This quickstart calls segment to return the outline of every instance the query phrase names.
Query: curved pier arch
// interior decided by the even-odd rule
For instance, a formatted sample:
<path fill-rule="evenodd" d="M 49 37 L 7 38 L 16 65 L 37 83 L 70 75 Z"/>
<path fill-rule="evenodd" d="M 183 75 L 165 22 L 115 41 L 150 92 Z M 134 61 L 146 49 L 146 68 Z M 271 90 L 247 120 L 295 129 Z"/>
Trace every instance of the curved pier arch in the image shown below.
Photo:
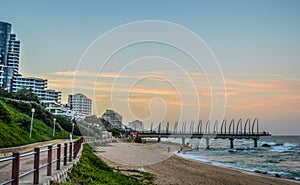
<path fill-rule="evenodd" d="M 218 120 L 216 120 L 213 127 L 213 132 L 214 134 L 218 133 Z"/>
<path fill-rule="evenodd" d="M 256 133 L 257 133 L 258 135 L 259 131 L 258 118 L 255 118 L 252 124 L 252 134 L 254 134 L 254 128 L 256 124 L 257 131 Z"/>
<path fill-rule="evenodd" d="M 183 122 L 182 127 L 181 133 L 185 133 L 186 131 L 186 122 Z"/>
<path fill-rule="evenodd" d="M 206 124 L 205 133 L 206 134 L 210 134 L 210 120 L 208 120 Z"/>
<path fill-rule="evenodd" d="M 167 122 L 166 129 L 166 133 L 170 132 L 169 131 L 169 122 Z"/>
<path fill-rule="evenodd" d="M 198 123 L 197 131 L 199 135 L 200 134 L 202 133 L 202 121 L 201 119 Z"/>
<path fill-rule="evenodd" d="M 174 125 L 174 134 L 178 132 L 177 131 L 178 121 L 176 121 Z"/>
<path fill-rule="evenodd" d="M 193 134 L 194 126 L 194 121 L 191 121 L 190 127 L 190 131 L 192 135 Z"/>
<path fill-rule="evenodd" d="M 239 134 L 243 134 L 242 131 L 243 131 L 242 128 L 243 130 L 242 125 L 242 119 L 239 119 L 238 124 L 237 122 L 236 133 Z M 240 133 L 238 129 L 240 128 Z"/>
<path fill-rule="evenodd" d="M 248 128 L 248 134 L 250 134 L 250 119 L 248 118 L 245 123 L 244 128 L 244 134 L 246 134 L 247 132 L 246 128 L 247 130 L 247 124 L 248 126 L 249 130 Z"/>
<path fill-rule="evenodd" d="M 221 126 L 221 134 L 223 134 L 223 126 L 225 128 L 225 132 L 224 132 L 226 135 L 226 120 L 223 120 Z"/>
<path fill-rule="evenodd" d="M 234 119 L 232 119 L 229 126 L 229 134 L 231 134 L 231 127 L 232 129 L 232 134 L 236 133 L 234 131 L 234 125 L 235 127 L 234 123 Z"/>

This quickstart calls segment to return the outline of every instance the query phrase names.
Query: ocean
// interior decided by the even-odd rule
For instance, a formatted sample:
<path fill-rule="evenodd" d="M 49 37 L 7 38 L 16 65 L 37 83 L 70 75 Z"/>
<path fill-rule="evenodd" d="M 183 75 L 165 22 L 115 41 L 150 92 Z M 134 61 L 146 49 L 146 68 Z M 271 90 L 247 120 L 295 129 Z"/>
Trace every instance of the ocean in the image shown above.
<path fill-rule="evenodd" d="M 254 148 L 252 140 L 234 140 L 234 149 L 229 148 L 230 143 L 228 139 L 221 140 L 223 139 L 212 140 L 210 144 L 210 149 L 205 149 L 205 139 L 192 139 L 185 141 L 193 145 L 193 150 L 177 154 L 183 157 L 203 162 L 210 163 L 214 165 L 232 168 L 247 171 L 267 174 L 273 176 L 281 176 L 279 177 L 300 181 L 300 136 L 269 136 L 267 137 L 261 137 L 258 143 L 258 147 Z M 180 143 L 182 139 L 169 139 L 168 141 Z M 262 147 L 265 145 L 270 147 Z"/>

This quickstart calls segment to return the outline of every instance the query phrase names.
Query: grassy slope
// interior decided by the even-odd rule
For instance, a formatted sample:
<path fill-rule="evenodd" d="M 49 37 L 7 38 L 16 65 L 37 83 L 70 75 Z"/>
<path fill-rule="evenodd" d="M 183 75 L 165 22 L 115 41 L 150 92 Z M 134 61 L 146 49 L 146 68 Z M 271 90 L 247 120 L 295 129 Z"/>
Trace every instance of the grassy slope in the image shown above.
<path fill-rule="evenodd" d="M 33 123 L 32 138 L 29 137 L 30 124 L 31 118 L 30 113 L 31 107 L 35 106 L 36 110 L 46 115 L 45 110 L 40 106 L 35 103 L 26 102 L 22 102 L 18 103 L 18 101 L 4 98 L 0 98 L 0 148 L 7 147 L 18 146 L 36 142 L 43 141 L 60 138 L 68 138 L 68 133 L 61 128 L 57 123 L 56 127 L 57 126 L 55 138 L 52 138 L 52 128 L 50 124 L 46 124 L 40 120 L 34 119 Z M 23 107 L 28 107 L 28 112 L 20 112 L 20 107 L 14 105 L 20 105 L 21 103 Z"/>
<path fill-rule="evenodd" d="M 94 154 L 93 150 L 86 144 L 84 144 L 83 153 L 79 163 L 72 170 L 70 174 L 69 172 L 70 181 L 66 183 L 63 183 L 63 185 L 72 185 L 76 184 L 87 185 L 99 185 L 103 184 L 108 185 L 112 184 L 115 185 L 130 185 L 143 184 L 140 180 L 132 176 L 127 176 L 117 172 L 113 172 L 113 168 L 112 168 L 105 163 L 98 157 Z"/>

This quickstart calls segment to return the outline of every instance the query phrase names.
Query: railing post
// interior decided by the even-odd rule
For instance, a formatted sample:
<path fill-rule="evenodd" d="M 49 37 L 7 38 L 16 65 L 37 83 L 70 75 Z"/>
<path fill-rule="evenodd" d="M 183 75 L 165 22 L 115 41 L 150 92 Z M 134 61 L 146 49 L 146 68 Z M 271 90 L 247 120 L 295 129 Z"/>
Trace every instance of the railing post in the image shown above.
<path fill-rule="evenodd" d="M 74 150 L 73 159 L 75 159 L 77 154 L 77 148 L 78 140 L 74 142 Z"/>
<path fill-rule="evenodd" d="M 52 145 L 49 145 L 48 148 L 48 153 L 47 164 L 48 162 L 47 169 L 47 176 L 51 176 L 52 166 Z"/>
<path fill-rule="evenodd" d="M 33 184 L 39 184 L 39 171 L 40 155 L 40 148 L 34 148 L 34 153 L 35 151 L 34 158 L 34 169 L 35 171 L 34 170 Z"/>
<path fill-rule="evenodd" d="M 64 166 L 68 165 L 67 164 L 67 143 L 64 143 Z"/>
<path fill-rule="evenodd" d="M 69 162 L 73 161 L 72 160 L 72 144 L 74 143 L 70 142 L 69 151 Z"/>
<path fill-rule="evenodd" d="M 56 170 L 60 170 L 61 155 L 61 144 L 57 144 L 57 159 Z"/>
<path fill-rule="evenodd" d="M 19 185 L 19 177 L 20 161 L 20 153 L 18 151 L 14 151 L 13 154 L 14 160 L 13 158 L 12 165 L 12 179 L 14 179 L 14 182 L 13 180 L 12 185 Z"/>

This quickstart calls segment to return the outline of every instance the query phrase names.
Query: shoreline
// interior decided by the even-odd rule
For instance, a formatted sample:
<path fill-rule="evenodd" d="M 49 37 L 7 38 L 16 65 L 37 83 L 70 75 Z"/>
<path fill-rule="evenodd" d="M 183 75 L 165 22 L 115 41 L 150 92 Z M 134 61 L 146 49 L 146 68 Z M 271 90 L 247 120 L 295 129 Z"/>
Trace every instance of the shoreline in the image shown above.
<path fill-rule="evenodd" d="M 224 165 L 223 166 L 221 162 L 219 165 L 214 163 L 213 161 L 205 160 L 199 160 L 192 157 L 186 156 L 186 154 L 189 155 L 187 152 L 198 150 L 196 148 L 192 148 L 190 145 L 186 145 L 182 151 L 179 153 L 174 154 L 179 157 L 197 162 L 211 165 L 227 169 L 231 169 L 247 173 L 247 174 L 251 174 L 266 177 L 270 177 L 272 178 L 285 180 L 293 182 L 300 184 L 300 178 L 299 180 L 295 178 L 287 178 L 283 177 L 278 174 L 273 175 L 271 174 L 267 171 L 263 171 L 251 169 L 244 169 L 233 166 L 228 166 Z M 182 144 L 170 141 L 160 141 L 169 144 L 176 144 L 180 145 Z M 277 178 L 276 175 L 279 175 Z M 206 148 L 201 148 L 204 149 Z"/>
<path fill-rule="evenodd" d="M 120 143 L 112 144 L 112 146 L 100 147 L 100 151 L 96 154 L 105 161 L 109 165 L 117 168 L 130 169 L 137 169 L 142 166 L 146 171 L 154 175 L 154 183 L 157 184 L 255 184 L 273 184 L 278 185 L 300 184 L 300 181 L 274 177 L 269 175 L 238 169 L 228 167 L 220 166 L 181 156 L 176 154 L 180 145 L 176 143 L 163 142 L 158 144 L 150 142 L 146 144 L 126 143 Z M 168 152 L 166 147 L 172 147 L 172 151 Z M 187 147 L 184 149 L 191 149 Z"/>
<path fill-rule="evenodd" d="M 181 156 L 176 154 L 176 156 L 186 160 L 190 160 L 191 162 L 195 162 L 209 165 L 214 166 L 220 168 L 224 168 L 226 170 L 232 170 L 243 173 L 249 175 L 257 176 L 261 177 L 274 179 L 277 180 L 282 180 L 298 184 L 300 184 L 300 181 L 299 181 L 292 179 L 285 178 L 281 177 L 276 177 L 269 174 L 260 173 L 258 172 L 245 170 L 232 167 L 229 167 L 218 165 L 213 164 L 209 162 L 205 162 L 190 158 Z"/>

